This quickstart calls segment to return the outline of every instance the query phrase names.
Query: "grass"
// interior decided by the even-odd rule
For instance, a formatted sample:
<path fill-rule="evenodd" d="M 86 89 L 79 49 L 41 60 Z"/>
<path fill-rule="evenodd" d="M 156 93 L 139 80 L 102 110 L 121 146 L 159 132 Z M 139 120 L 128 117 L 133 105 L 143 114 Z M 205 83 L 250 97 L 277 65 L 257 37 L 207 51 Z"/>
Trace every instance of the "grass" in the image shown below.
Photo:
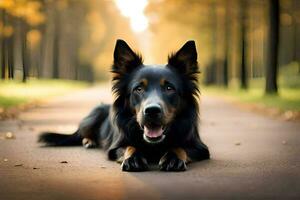
<path fill-rule="evenodd" d="M 25 83 L 20 82 L 16 81 L 0 81 L 0 108 L 5 109 L 16 106 L 26 104 L 31 102 L 43 100 L 55 96 L 65 94 L 66 92 L 70 92 L 76 90 L 87 87 L 89 85 L 84 82 L 65 80 L 41 80 L 33 79 Z"/>
<path fill-rule="evenodd" d="M 289 111 L 293 111 L 300 112 L 300 82 L 299 67 L 299 63 L 293 62 L 289 64 L 280 68 L 278 81 L 279 89 L 278 95 L 266 95 L 264 91 L 265 85 L 265 79 L 261 78 L 251 79 L 249 82 L 249 90 L 244 90 L 238 89 L 237 81 L 233 81 L 230 85 L 229 89 L 222 88 L 214 86 L 202 88 L 202 94 L 208 94 L 220 96 L 239 102 L 256 105 L 259 105 L 268 108 L 274 108 L 280 111 L 284 112 Z"/>
<path fill-rule="evenodd" d="M 222 96 L 231 100 L 238 101 L 244 103 L 261 105 L 268 108 L 275 108 L 281 111 L 300 111 L 300 89 L 294 88 L 281 88 L 278 95 L 265 95 L 263 89 L 257 88 L 251 88 L 248 90 L 242 90 L 232 89 L 226 90 L 221 88 L 213 87 L 206 87 L 202 89 L 202 95 L 208 94 L 218 96 Z"/>

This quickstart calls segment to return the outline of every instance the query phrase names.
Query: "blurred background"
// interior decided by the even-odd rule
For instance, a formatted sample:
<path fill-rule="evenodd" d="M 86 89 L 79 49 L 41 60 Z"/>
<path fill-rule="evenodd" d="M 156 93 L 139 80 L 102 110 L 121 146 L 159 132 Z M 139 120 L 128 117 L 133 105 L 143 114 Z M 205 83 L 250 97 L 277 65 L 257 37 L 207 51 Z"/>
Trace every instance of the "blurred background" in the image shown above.
<path fill-rule="evenodd" d="M 25 199 L 109 199 L 300 199 L 300 136 L 300 0 L 0 0 L 0 200 Z M 37 143 L 38 134 L 43 131 L 69 133 L 74 133 L 80 120 L 97 104 L 112 102 L 110 82 L 111 76 L 110 72 L 116 39 L 123 39 L 135 50 L 142 54 L 146 64 L 166 64 L 168 55 L 176 51 L 188 40 L 196 40 L 200 70 L 199 81 L 201 94 L 200 99 L 201 138 L 209 147 L 213 159 L 190 165 L 187 172 L 170 174 L 157 172 L 128 174 L 122 173 L 116 163 L 106 161 L 107 155 L 93 150 L 87 152 L 82 148 L 49 148 Z"/>
<path fill-rule="evenodd" d="M 295 0 L 164 0 L 0 0 L 0 70 L 2 90 L 0 86 L 0 100 L 7 97 L 14 87 L 25 87 L 19 83 L 29 84 L 29 80 L 33 80 L 33 85 L 41 85 L 40 79 L 73 80 L 96 82 L 109 80 L 113 49 L 116 39 L 121 38 L 127 41 L 132 48 L 142 53 L 146 64 L 157 63 L 166 63 L 168 54 L 178 49 L 188 40 L 192 39 L 196 40 L 201 72 L 200 79 L 203 86 L 213 93 L 224 93 L 245 101 L 260 101 L 267 105 L 276 106 L 282 109 L 296 111 L 300 111 L 300 1 Z M 273 94 L 269 98 L 264 94 Z M 5 88 L 5 84 L 11 86 Z M 6 101 L 6 105 L 12 105 Z"/>

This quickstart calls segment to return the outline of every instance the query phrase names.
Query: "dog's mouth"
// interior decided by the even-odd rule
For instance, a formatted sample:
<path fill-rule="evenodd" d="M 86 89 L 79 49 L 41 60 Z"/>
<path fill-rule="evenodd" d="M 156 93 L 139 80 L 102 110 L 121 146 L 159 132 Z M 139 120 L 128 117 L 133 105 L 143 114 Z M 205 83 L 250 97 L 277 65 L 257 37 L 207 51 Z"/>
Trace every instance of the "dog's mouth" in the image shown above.
<path fill-rule="evenodd" d="M 165 138 L 164 132 L 165 128 L 164 126 L 160 125 L 154 125 L 156 126 L 150 125 L 145 125 L 142 127 L 144 132 L 143 135 L 144 140 L 149 143 L 157 143 L 162 142 Z"/>

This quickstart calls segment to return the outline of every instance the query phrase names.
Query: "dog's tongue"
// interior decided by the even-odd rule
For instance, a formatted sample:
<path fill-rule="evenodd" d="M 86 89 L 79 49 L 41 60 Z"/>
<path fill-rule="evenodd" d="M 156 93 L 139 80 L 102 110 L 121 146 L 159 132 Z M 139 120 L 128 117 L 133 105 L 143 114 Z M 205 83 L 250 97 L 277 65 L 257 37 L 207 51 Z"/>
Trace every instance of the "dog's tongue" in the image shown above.
<path fill-rule="evenodd" d="M 149 137 L 151 138 L 155 138 L 161 136 L 163 134 L 163 130 L 162 127 L 153 128 L 149 128 L 145 126 L 144 129 L 144 134 Z"/>

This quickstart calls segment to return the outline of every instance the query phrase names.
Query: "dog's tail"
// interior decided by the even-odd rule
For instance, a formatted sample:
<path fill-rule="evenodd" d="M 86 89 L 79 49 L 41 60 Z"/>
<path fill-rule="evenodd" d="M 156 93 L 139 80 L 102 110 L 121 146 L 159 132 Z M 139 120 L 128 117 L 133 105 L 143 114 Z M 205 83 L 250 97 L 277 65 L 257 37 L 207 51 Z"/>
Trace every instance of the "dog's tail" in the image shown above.
<path fill-rule="evenodd" d="M 48 146 L 78 146 L 82 144 L 82 139 L 83 139 L 77 130 L 76 132 L 70 135 L 66 134 L 57 133 L 49 132 L 44 132 L 39 135 L 39 137 L 38 142 L 45 143 L 47 147 Z"/>
<path fill-rule="evenodd" d="M 57 133 L 49 132 L 45 132 L 40 135 L 38 141 L 42 143 L 44 143 L 48 146 L 77 146 L 82 144 L 82 142 L 83 138 L 87 138 L 92 140 L 95 144 L 96 146 L 99 145 L 98 140 L 102 138 L 99 135 L 100 130 L 99 132 L 100 127 L 104 121 L 104 120 L 108 118 L 110 107 L 110 106 L 105 104 L 101 104 L 95 108 L 81 121 L 77 130 L 71 135 Z"/>

